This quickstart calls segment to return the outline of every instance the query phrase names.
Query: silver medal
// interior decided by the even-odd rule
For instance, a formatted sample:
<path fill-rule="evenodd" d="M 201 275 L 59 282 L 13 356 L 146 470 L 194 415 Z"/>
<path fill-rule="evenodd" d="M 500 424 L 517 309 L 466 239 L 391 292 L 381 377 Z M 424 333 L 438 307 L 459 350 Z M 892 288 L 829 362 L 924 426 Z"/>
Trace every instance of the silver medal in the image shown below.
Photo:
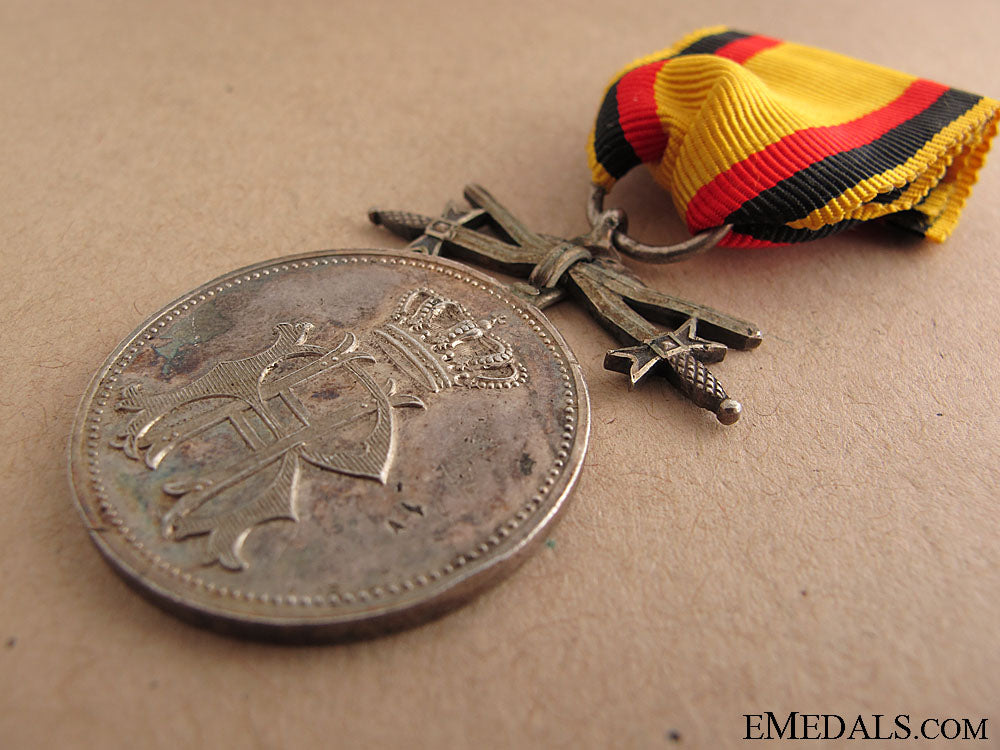
<path fill-rule="evenodd" d="M 186 619 L 227 631 L 283 641 L 363 636 L 417 623 L 462 602 L 510 571 L 556 519 L 579 472 L 587 443 L 589 405 L 578 365 L 562 338 L 539 311 L 487 276 L 447 260 L 382 251 L 339 251 L 272 261 L 218 279 L 167 306 L 120 345 L 95 378 L 79 410 L 71 447 L 71 475 L 79 506 L 96 544 L 116 570 L 150 598 Z"/>

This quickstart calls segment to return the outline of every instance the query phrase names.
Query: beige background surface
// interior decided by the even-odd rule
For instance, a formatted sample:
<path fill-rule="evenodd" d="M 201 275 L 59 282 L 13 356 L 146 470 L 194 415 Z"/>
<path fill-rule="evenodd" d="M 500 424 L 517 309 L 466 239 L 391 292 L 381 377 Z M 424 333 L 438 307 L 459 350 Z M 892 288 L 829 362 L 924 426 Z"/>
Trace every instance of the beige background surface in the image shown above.
<path fill-rule="evenodd" d="M 652 285 L 755 320 L 768 336 L 754 353 L 734 353 L 715 371 L 748 410 L 740 424 L 726 429 L 658 383 L 630 395 L 600 361 L 612 341 L 571 305 L 550 311 L 580 358 L 591 387 L 594 418 L 591 453 L 569 512 L 547 546 L 511 579 L 462 610 L 418 630 L 348 646 L 281 648 L 226 639 L 182 624 L 132 594 L 100 559 L 73 508 L 64 468 L 67 437 L 78 399 L 107 352 L 150 313 L 195 285 L 242 264 L 323 247 L 400 246 L 364 219 L 371 204 L 435 212 L 468 181 L 478 180 L 538 230 L 571 236 L 585 228 L 585 138 L 605 82 L 622 64 L 702 25 L 719 22 L 847 52 L 977 92 L 997 94 L 996 2 L 914 3 L 841 2 L 558 3 L 30 2 L 0 3 L 0 253 L 0 504 L 0 747 L 111 747 L 727 747 L 740 744 L 747 713 L 791 711 L 990 718 L 991 737 L 1000 734 L 998 479 L 1000 164 L 988 165 L 959 230 L 945 246 L 929 246 L 873 227 L 804 247 L 747 252 L 717 251 L 675 267 L 639 270 Z M 668 202 L 643 174 L 616 190 L 637 234 L 656 241 L 683 236 Z"/>

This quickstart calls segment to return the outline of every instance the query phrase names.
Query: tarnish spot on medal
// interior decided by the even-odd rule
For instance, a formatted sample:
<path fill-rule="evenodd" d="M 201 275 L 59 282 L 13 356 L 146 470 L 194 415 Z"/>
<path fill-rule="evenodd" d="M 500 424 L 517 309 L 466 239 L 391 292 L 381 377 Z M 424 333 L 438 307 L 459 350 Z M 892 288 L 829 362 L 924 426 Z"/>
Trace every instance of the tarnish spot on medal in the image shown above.
<path fill-rule="evenodd" d="M 521 456 L 518 462 L 518 466 L 521 474 L 525 476 L 530 476 L 536 463 L 534 459 L 526 452 L 521 454 Z"/>

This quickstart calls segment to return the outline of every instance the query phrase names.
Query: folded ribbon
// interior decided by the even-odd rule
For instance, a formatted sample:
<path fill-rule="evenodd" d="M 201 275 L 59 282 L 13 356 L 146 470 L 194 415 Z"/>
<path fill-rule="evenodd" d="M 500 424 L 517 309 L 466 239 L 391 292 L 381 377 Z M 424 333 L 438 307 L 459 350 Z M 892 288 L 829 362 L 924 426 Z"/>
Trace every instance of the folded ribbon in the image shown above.
<path fill-rule="evenodd" d="M 721 244 L 732 247 L 760 247 L 818 239 L 882 215 L 939 243 L 953 230 L 997 129 L 999 102 L 838 54 L 762 36 L 717 27 L 694 32 L 674 46 L 631 63 L 608 87 L 587 147 L 593 182 L 607 189 L 634 166 L 647 162 L 658 182 L 669 191 L 692 234 L 730 223 L 735 229 Z"/>

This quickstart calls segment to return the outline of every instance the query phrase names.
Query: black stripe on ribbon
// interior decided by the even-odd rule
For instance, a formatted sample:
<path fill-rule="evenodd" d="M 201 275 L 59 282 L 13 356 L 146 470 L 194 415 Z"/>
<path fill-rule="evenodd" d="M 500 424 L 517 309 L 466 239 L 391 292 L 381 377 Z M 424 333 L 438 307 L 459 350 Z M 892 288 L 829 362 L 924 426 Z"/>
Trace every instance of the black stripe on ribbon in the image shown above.
<path fill-rule="evenodd" d="M 751 36 L 751 34 L 737 31 L 728 31 L 703 37 L 694 42 L 677 53 L 675 56 L 698 54 L 713 54 L 720 49 L 732 42 Z"/>
<path fill-rule="evenodd" d="M 639 165 L 641 161 L 628 141 L 620 124 L 617 99 L 618 82 L 616 81 L 609 89 L 599 110 L 594 131 L 594 149 L 597 160 L 612 177 L 617 179 L 623 176 L 632 168 Z"/>
<path fill-rule="evenodd" d="M 851 228 L 860 224 L 861 220 L 850 219 L 826 225 L 816 230 L 791 228 L 783 224 L 750 224 L 734 225 L 732 233 L 744 235 L 775 244 L 794 244 L 824 238 Z"/>
<path fill-rule="evenodd" d="M 957 89 L 948 89 L 922 112 L 888 131 L 870 143 L 825 157 L 746 201 L 722 222 L 736 225 L 778 223 L 782 224 L 804 218 L 854 186 L 908 160 L 945 127 L 975 106 L 982 98 Z"/>
<path fill-rule="evenodd" d="M 617 179 L 623 176 L 634 167 L 640 165 L 641 161 L 628 141 L 619 121 L 618 100 L 618 82 L 616 81 L 608 90 L 598 112 L 594 133 L 594 146 L 596 159 L 612 177 Z M 712 54 L 733 41 L 752 36 L 746 32 L 728 31 L 703 37 L 681 50 L 674 56 L 697 54 Z"/>
<path fill-rule="evenodd" d="M 906 183 L 903 187 L 898 187 L 884 193 L 880 193 L 871 199 L 870 203 L 889 204 L 899 199 L 910 186 L 910 183 Z"/>
<path fill-rule="evenodd" d="M 924 236 L 933 222 L 931 217 L 916 209 L 911 209 L 890 214 L 886 220 L 894 225 L 918 234 Z"/>

